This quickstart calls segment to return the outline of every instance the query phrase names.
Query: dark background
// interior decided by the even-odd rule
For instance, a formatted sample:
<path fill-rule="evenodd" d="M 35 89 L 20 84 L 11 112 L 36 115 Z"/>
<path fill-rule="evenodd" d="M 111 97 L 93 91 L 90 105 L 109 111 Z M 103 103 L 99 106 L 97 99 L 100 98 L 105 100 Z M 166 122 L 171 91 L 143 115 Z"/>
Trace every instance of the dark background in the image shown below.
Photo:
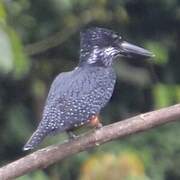
<path fill-rule="evenodd" d="M 41 116 L 43 105 L 53 78 L 60 72 L 68 71 L 75 67 L 78 62 L 79 52 L 79 33 L 82 28 L 96 26 L 108 28 L 118 32 L 128 41 L 151 50 L 157 57 L 148 60 L 138 59 L 123 59 L 115 63 L 118 78 L 114 93 L 110 102 L 101 113 L 104 124 L 109 124 L 134 115 L 180 102 L 180 53 L 179 49 L 180 43 L 180 0 L 174 0 L 61 0 L 5 0 L 0 2 L 0 144 L 0 166 L 25 155 L 22 148 L 26 141 L 36 128 Z M 24 180 L 44 180 L 48 179 L 57 180 L 61 179 L 66 180 L 76 179 L 85 180 L 150 180 L 180 180 L 180 135 L 179 122 L 176 122 L 119 140 L 114 141 L 68 158 L 43 170 L 36 171 L 17 179 Z M 54 137 L 47 138 L 38 148 L 61 142 L 67 137 L 65 133 Z"/>

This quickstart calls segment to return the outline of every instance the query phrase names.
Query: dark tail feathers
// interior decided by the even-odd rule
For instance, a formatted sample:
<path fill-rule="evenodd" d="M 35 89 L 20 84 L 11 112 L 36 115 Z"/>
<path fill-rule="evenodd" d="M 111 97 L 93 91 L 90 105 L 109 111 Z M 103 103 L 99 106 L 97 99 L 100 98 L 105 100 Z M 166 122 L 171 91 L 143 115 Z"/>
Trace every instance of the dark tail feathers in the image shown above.
<path fill-rule="evenodd" d="M 24 145 L 23 149 L 24 151 L 33 149 L 39 144 L 40 144 L 46 135 L 46 133 L 42 132 L 41 131 L 37 129 L 32 135 L 26 144 Z"/>

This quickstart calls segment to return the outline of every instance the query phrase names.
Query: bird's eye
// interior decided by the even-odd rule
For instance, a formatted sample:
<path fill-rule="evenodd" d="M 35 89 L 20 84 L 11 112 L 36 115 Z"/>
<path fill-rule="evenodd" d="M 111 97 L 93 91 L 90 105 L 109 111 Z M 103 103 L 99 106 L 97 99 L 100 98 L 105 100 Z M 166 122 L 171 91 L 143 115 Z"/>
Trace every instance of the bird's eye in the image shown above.
<path fill-rule="evenodd" d="M 114 42 L 118 42 L 122 39 L 121 36 L 117 35 L 118 34 L 114 34 L 112 35 Z"/>

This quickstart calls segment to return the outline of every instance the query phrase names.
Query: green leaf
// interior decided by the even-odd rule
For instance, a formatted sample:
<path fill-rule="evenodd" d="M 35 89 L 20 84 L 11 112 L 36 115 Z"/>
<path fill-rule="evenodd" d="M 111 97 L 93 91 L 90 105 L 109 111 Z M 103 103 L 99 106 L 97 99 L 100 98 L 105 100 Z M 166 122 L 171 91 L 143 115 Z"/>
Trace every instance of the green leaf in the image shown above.
<path fill-rule="evenodd" d="M 5 23 L 6 21 L 6 12 L 2 2 L 0 2 L 0 23 Z"/>
<path fill-rule="evenodd" d="M 6 74 L 13 70 L 13 53 L 11 47 L 11 41 L 6 31 L 5 32 L 5 28 L 2 28 L 0 25 L 0 48 L 1 46 L 0 51 L 0 72 L 4 74 Z"/>
<path fill-rule="evenodd" d="M 22 77 L 28 72 L 30 67 L 30 63 L 26 56 L 25 55 L 24 51 L 23 53 L 23 48 L 20 40 L 16 33 L 11 29 L 9 29 L 9 35 L 11 39 L 11 43 L 13 54 L 14 61 L 14 65 L 13 74 L 16 79 L 18 79 Z"/>
<path fill-rule="evenodd" d="M 28 59 L 26 57 L 23 51 L 22 45 L 20 40 L 15 32 L 9 27 L 4 27 L 0 25 L 0 67 L 0 73 L 8 75 L 6 74 L 12 73 L 15 79 L 17 79 L 21 78 L 28 72 L 30 67 L 30 63 Z"/>

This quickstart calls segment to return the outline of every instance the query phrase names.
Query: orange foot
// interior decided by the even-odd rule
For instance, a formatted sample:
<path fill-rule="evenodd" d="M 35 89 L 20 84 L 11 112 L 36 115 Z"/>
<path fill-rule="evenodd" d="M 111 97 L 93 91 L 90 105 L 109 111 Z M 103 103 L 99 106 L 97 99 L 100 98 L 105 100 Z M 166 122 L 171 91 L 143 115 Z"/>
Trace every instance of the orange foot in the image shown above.
<path fill-rule="evenodd" d="M 100 119 L 98 115 L 95 115 L 91 117 L 89 122 L 90 126 L 98 128 L 101 128 L 102 126 L 101 122 L 100 124 Z"/>

